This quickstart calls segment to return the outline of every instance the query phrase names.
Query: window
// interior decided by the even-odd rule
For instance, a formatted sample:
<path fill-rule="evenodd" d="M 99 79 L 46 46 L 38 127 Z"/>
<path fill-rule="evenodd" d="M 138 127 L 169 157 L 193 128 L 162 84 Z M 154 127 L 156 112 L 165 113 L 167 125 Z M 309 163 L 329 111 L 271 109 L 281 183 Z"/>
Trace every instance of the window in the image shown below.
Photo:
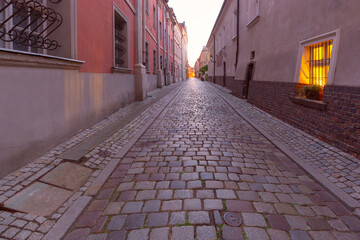
<path fill-rule="evenodd" d="M 153 53 L 153 73 L 156 74 L 157 70 L 157 63 L 156 65 L 157 61 L 157 58 L 156 51 L 154 48 Z"/>
<path fill-rule="evenodd" d="M 163 57 L 164 56 L 160 55 L 160 69 L 163 70 Z"/>
<path fill-rule="evenodd" d="M 160 38 L 162 41 L 162 23 L 160 20 L 159 24 Z"/>
<path fill-rule="evenodd" d="M 5 19 L 5 14 L 6 13 L 2 12 L 0 14 L 0 25 Z M 0 39 L 0 47 L 3 48 L 5 47 L 5 43 L 4 41 Z M 1 10 L 4 6 L 4 1 L 0 1 L 0 8 Z M 1 28 L 0 31 L 2 31 Z"/>
<path fill-rule="evenodd" d="M 11 19 L 7 22 L 2 30 L 8 32 L 14 27 L 14 32 L 9 34 L 13 36 L 21 36 L 23 37 L 18 37 L 12 42 L 7 33 L 3 37 L 4 41 L 0 40 L 0 47 L 12 49 L 22 51 L 38 53 L 45 53 L 44 46 L 35 46 L 40 44 L 39 39 L 43 39 L 38 35 L 44 36 L 43 31 L 46 27 L 47 21 L 43 17 L 44 15 L 39 13 L 41 12 L 37 9 L 46 9 L 46 0 L 39 0 L 35 3 L 33 3 L 35 7 L 22 2 L 5 5 L 5 1 L 0 1 L 0 9 L 6 7 L 2 13 L 0 13 L 0 23 L 11 17 Z M 54 26 L 58 25 L 55 21 Z"/>
<path fill-rule="evenodd" d="M 340 29 L 332 32 L 328 33 L 300 42 L 299 53 L 297 61 L 297 65 L 294 82 L 302 84 L 317 85 L 323 86 L 332 84 L 335 72 L 337 58 L 337 54 L 339 46 L 340 34 Z"/>
<path fill-rule="evenodd" d="M 148 16 L 149 14 L 149 0 L 146 0 L 145 5 L 145 10 Z"/>
<path fill-rule="evenodd" d="M 259 18 L 259 1 L 261 0 L 249 0 L 248 3 L 248 22 L 247 27 L 251 27 L 252 26 L 257 22 L 258 22 Z"/>
<path fill-rule="evenodd" d="M 309 84 L 312 85 L 318 85 L 322 86 L 326 85 L 329 70 L 332 48 L 332 40 L 328 40 L 330 41 L 323 42 L 309 46 L 309 62 L 308 60 L 309 68 Z"/>
<path fill-rule="evenodd" d="M 233 31 L 234 39 L 237 35 L 237 10 L 234 10 L 233 21 Z"/>
<path fill-rule="evenodd" d="M 155 30 L 156 28 L 156 8 L 154 4 L 153 6 L 153 24 Z"/>
<path fill-rule="evenodd" d="M 146 71 L 148 72 L 150 71 L 149 60 L 149 46 L 148 42 L 145 42 L 145 61 Z"/>
<path fill-rule="evenodd" d="M 122 17 L 118 11 L 114 12 L 115 23 L 114 36 L 115 66 L 116 67 L 128 68 L 128 51 L 127 53 L 128 46 L 128 42 L 127 37 L 128 33 L 127 26 L 127 22 L 124 17 Z"/>

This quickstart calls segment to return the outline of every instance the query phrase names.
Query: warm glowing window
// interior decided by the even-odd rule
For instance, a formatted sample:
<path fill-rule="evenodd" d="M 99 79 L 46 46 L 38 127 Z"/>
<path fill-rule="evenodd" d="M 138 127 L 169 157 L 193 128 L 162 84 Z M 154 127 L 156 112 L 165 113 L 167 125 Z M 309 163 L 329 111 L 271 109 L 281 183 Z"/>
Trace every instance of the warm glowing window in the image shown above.
<path fill-rule="evenodd" d="M 322 86 L 326 85 L 327 81 L 327 78 L 329 70 L 332 48 L 333 41 L 329 39 L 329 41 L 319 43 L 309 46 L 309 58 L 308 62 L 309 74 L 309 84 L 314 85 L 318 85 Z"/>

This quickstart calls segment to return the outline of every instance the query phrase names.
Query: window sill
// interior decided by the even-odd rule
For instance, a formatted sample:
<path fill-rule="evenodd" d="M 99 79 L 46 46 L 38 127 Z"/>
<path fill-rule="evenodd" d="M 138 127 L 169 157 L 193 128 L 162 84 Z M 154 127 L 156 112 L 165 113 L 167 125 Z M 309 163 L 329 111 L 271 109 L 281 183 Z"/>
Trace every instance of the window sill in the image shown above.
<path fill-rule="evenodd" d="M 248 28 L 252 27 L 254 25 L 260 20 L 260 16 L 258 15 L 250 21 L 246 26 Z"/>
<path fill-rule="evenodd" d="M 116 67 L 112 67 L 112 72 L 115 73 L 123 73 L 128 74 L 132 73 L 132 69 L 126 68 Z"/>
<path fill-rule="evenodd" d="M 290 97 L 291 102 L 295 103 L 296 104 L 304 106 L 310 108 L 316 109 L 322 111 L 326 111 L 326 107 L 327 103 L 323 102 L 324 101 L 308 99 L 304 97 Z"/>
<path fill-rule="evenodd" d="M 77 60 L 41 54 L 26 52 L 19 51 L 7 49 L 0 49 L 0 66 L 19 66 L 23 67 L 44 68 L 69 69 L 79 70 L 85 62 Z"/>

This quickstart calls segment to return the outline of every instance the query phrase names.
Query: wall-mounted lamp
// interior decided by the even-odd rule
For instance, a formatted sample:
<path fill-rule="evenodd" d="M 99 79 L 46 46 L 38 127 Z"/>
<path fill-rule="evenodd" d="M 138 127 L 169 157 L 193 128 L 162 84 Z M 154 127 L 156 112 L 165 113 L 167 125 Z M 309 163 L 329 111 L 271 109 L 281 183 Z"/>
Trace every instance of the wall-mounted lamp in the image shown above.
<path fill-rule="evenodd" d="M 210 55 L 210 62 L 214 62 L 215 63 L 216 62 L 213 57 L 214 56 Z"/>

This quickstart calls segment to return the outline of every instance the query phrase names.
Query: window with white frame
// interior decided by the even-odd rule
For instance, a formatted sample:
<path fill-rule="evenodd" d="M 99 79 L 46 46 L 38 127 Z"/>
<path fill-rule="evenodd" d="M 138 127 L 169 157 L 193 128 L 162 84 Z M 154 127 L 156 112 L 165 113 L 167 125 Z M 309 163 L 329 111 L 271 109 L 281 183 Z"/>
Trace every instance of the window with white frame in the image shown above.
<path fill-rule="evenodd" d="M 163 70 L 163 57 L 164 56 L 160 55 L 160 69 Z"/>
<path fill-rule="evenodd" d="M 150 71 L 149 60 L 149 46 L 148 42 L 145 42 L 145 61 L 146 71 L 148 72 Z"/>
<path fill-rule="evenodd" d="M 260 0 L 248 0 L 248 23 L 247 27 L 250 27 L 256 23 L 259 18 L 259 14 Z"/>
<path fill-rule="evenodd" d="M 43 30 L 46 28 L 46 24 L 43 18 L 45 13 L 41 13 L 41 9 L 45 11 L 47 4 L 47 0 L 38 0 L 34 3 L 23 2 L 19 1 L 7 5 L 7 2 L 0 0 L 0 9 L 4 10 L 0 14 L 0 25 L 5 21 L 6 21 L 3 26 L 2 31 L 8 31 L 9 34 L 5 34 L 3 37 L 7 41 L 0 40 L 0 47 L 5 48 L 28 52 L 39 53 L 46 53 L 45 49 L 38 47 L 34 47 L 35 41 L 40 39 L 40 34 L 44 34 Z M 15 40 L 11 41 L 10 37 L 14 37 L 16 36 Z M 28 4 L 25 6 L 22 4 Z M 5 20 L 10 19 L 7 21 Z"/>
<path fill-rule="evenodd" d="M 149 0 L 145 0 L 145 10 L 147 15 L 149 15 Z"/>
<path fill-rule="evenodd" d="M 155 30 L 156 28 L 156 8 L 154 4 L 153 6 L 153 24 Z"/>
<path fill-rule="evenodd" d="M 114 48 L 115 56 L 114 63 L 115 67 L 128 68 L 128 23 L 126 18 L 124 14 L 122 14 L 118 9 L 114 10 Z"/>
<path fill-rule="evenodd" d="M 323 87 L 326 85 L 332 84 L 335 71 L 339 41 L 340 35 L 339 37 L 340 30 L 335 31 L 322 35 L 300 42 L 299 53 L 297 64 L 297 68 L 294 82 L 310 85 L 317 85 Z"/>
<path fill-rule="evenodd" d="M 159 26 L 160 36 L 161 41 L 162 39 L 162 23 L 163 22 L 159 21 Z"/>
<path fill-rule="evenodd" d="M 155 48 L 153 51 L 153 74 L 156 74 L 157 72 L 157 63 L 156 65 L 157 61 L 157 56 Z"/>
<path fill-rule="evenodd" d="M 237 9 L 234 10 L 233 19 L 233 37 L 235 38 L 237 35 Z"/>

